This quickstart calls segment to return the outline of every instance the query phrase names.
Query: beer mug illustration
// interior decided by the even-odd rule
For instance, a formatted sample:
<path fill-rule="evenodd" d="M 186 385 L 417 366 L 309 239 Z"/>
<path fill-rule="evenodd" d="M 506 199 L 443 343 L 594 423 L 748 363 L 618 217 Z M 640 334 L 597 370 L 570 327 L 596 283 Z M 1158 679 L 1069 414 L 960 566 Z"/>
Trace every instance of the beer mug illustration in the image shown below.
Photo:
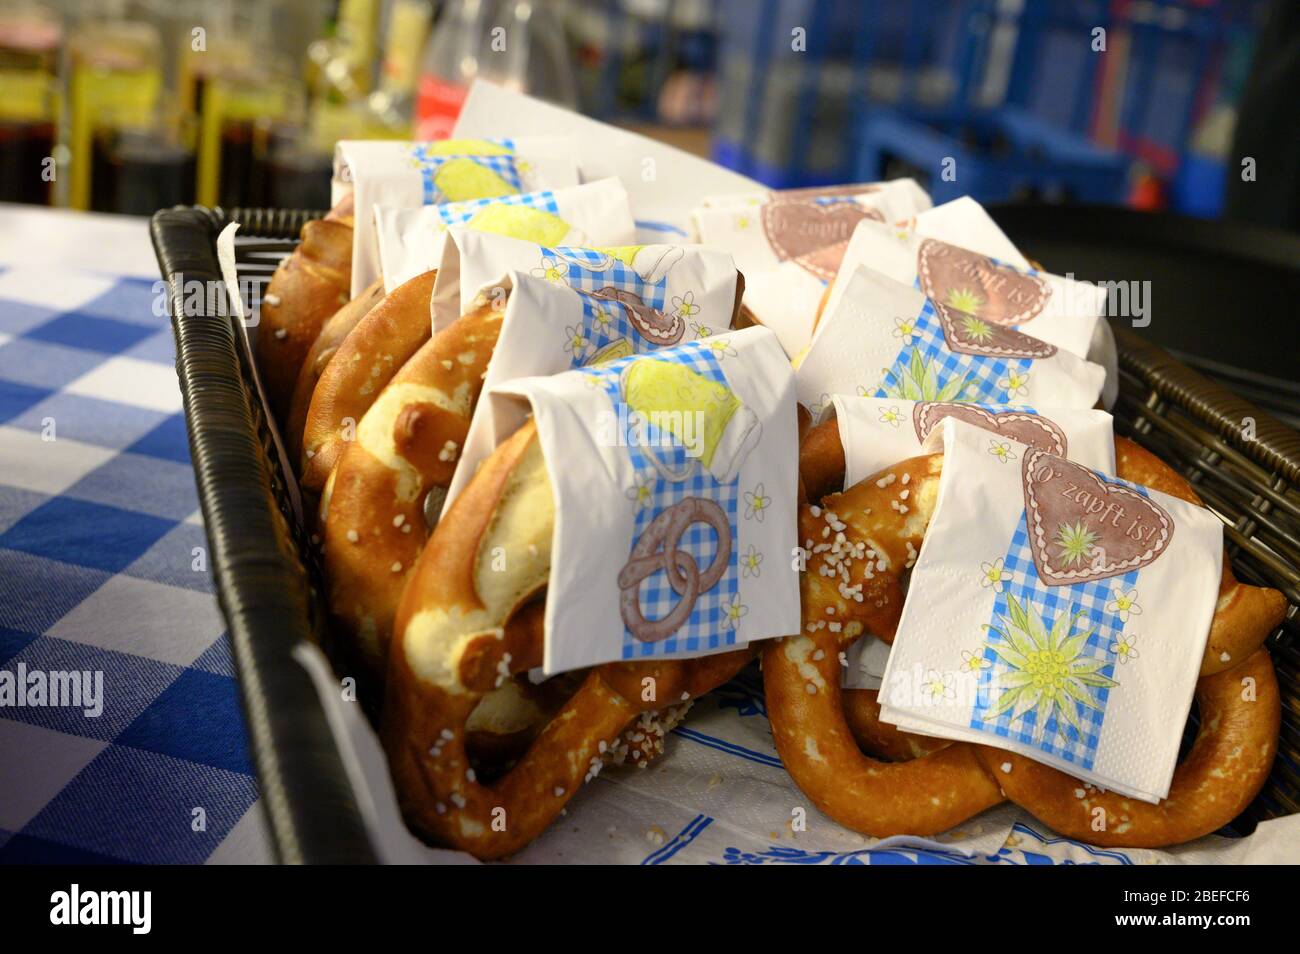
<path fill-rule="evenodd" d="M 623 370 L 620 383 L 623 399 L 629 409 L 661 431 L 669 432 L 688 450 L 688 460 L 680 469 L 675 469 L 660 457 L 656 448 L 645 444 L 643 428 L 632 428 L 633 438 L 647 458 L 664 479 L 679 483 L 693 474 L 696 460 L 720 483 L 730 483 L 736 479 L 744 462 L 761 438 L 761 425 L 757 417 L 726 385 L 718 383 L 679 363 L 646 359 L 632 362 Z"/>
<path fill-rule="evenodd" d="M 515 194 L 519 191 L 508 181 L 492 169 L 470 158 L 464 156 L 449 159 L 437 167 L 433 177 L 434 184 L 444 201 L 449 202 L 477 199 L 495 198 Z"/>
<path fill-rule="evenodd" d="M 574 229 L 560 217 L 544 210 L 522 205 L 502 203 L 487 205 L 478 211 L 464 224 L 468 227 L 480 231 L 504 235 L 532 242 L 539 245 L 575 244 L 583 238 L 581 230 Z"/>

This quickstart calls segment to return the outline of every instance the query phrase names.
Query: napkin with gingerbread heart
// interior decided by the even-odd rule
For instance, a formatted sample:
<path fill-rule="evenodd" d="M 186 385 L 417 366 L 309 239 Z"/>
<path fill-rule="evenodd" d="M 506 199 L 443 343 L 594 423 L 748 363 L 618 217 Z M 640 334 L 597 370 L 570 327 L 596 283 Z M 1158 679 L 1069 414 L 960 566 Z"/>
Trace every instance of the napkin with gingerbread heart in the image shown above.
<path fill-rule="evenodd" d="M 920 291 L 864 266 L 858 266 L 848 279 L 838 303 L 825 314 L 810 348 L 797 365 L 796 384 L 799 401 L 807 407 L 826 406 L 829 396 L 844 394 L 905 400 L 1087 408 L 1097 404 L 1105 376 L 1103 368 L 1047 342 L 972 315 L 938 308 Z"/>
<path fill-rule="evenodd" d="M 990 454 L 985 432 L 952 417 L 944 422 L 945 459 L 934 512 L 915 567 L 880 692 L 881 718 L 903 730 L 1008 749 L 1103 788 L 1153 803 L 1167 796 L 1218 594 L 1222 555 L 1222 523 L 1208 510 L 1032 447 L 1016 443 L 1012 454 Z"/>
<path fill-rule="evenodd" d="M 1021 444 L 1074 460 L 1092 469 L 1113 474 L 1115 465 L 1112 415 L 1092 408 L 1036 408 L 940 402 L 924 402 L 836 395 L 832 407 L 845 458 L 845 489 L 871 477 L 903 460 L 942 449 L 942 422 L 955 417 L 987 432 L 986 449 L 991 455 L 1016 455 Z M 848 647 L 841 685 L 847 688 L 878 689 L 888 660 L 889 646 L 875 636 L 865 635 Z"/>
<path fill-rule="evenodd" d="M 730 251 L 746 281 L 745 303 L 759 323 L 773 330 L 791 358 L 807 347 L 818 305 L 828 284 L 835 277 L 854 227 L 862 221 L 890 222 L 912 216 L 930 207 L 930 197 L 911 179 L 902 179 L 886 183 L 769 193 L 762 201 L 746 202 L 741 198 L 720 198 L 716 204 L 696 209 L 693 219 L 700 242 Z"/>

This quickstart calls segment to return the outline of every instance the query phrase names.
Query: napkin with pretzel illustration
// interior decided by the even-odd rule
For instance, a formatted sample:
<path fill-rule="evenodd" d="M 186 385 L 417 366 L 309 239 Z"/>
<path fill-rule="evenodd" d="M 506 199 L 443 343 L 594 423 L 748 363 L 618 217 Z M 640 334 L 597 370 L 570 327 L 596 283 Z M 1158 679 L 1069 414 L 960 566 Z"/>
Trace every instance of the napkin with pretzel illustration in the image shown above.
<path fill-rule="evenodd" d="M 1097 404 L 1105 374 L 1104 369 L 1069 352 L 1021 332 L 967 314 L 939 308 L 920 291 L 860 265 L 847 280 L 837 305 L 825 313 L 812 344 L 799 363 L 796 379 L 799 401 L 808 407 L 825 406 L 828 395 L 840 394 L 922 401 L 1086 408 Z"/>
<path fill-rule="evenodd" d="M 1005 748 L 1052 766 L 1095 785 L 1153 803 L 1167 795 L 1218 595 L 1222 556 L 1222 524 L 1210 511 L 1154 490 L 1144 488 L 1039 449 L 1017 444 L 1010 455 L 989 453 L 987 432 L 951 417 L 944 424 L 945 459 L 935 510 L 916 564 L 881 688 L 882 720 L 908 731 Z"/>
<path fill-rule="evenodd" d="M 1016 454 L 1022 444 L 1064 457 L 1105 473 L 1114 473 L 1115 463 L 1112 417 L 1102 410 L 1074 408 L 1038 408 L 938 402 L 921 402 L 836 395 L 832 404 L 845 458 L 845 489 L 854 485 L 907 458 L 942 450 L 943 421 L 953 417 L 987 431 L 986 446 L 990 454 Z M 846 650 L 848 665 L 844 668 L 842 684 L 847 688 L 879 689 L 890 647 L 872 635 L 865 635 Z"/>
<path fill-rule="evenodd" d="M 513 379 L 552 374 L 656 351 L 722 334 L 730 330 L 738 305 L 739 276 L 728 254 L 701 246 L 632 246 L 610 249 L 550 248 L 497 235 L 453 229 L 444 254 L 444 265 L 435 284 L 435 329 L 439 328 L 439 291 L 445 279 L 457 282 L 461 300 L 477 285 L 476 294 L 495 301 L 504 296 L 502 327 L 484 378 L 484 392 Z M 454 500 L 495 445 L 494 403 L 481 400 L 474 412 L 443 509 Z M 468 310 L 473 299 L 455 307 Z"/>
<path fill-rule="evenodd" d="M 379 252 L 372 211 L 377 205 L 399 208 L 496 198 L 541 190 L 572 187 L 580 184 L 579 168 L 572 155 L 572 141 L 566 137 L 539 137 L 520 139 L 452 139 L 433 142 L 374 140 L 343 140 L 335 148 L 332 205 L 350 192 L 354 200 L 354 220 L 351 293 L 354 298 L 381 274 Z"/>
<path fill-rule="evenodd" d="M 775 336 L 765 328 L 748 328 L 554 375 L 517 379 L 489 390 L 497 441 L 505 438 L 533 414 L 548 467 L 556 515 L 546 605 L 544 670 L 547 675 L 611 661 L 708 655 L 797 631 L 799 624 L 798 574 L 790 571 L 796 538 L 797 427 L 791 367 Z"/>
<path fill-rule="evenodd" d="M 929 196 L 912 180 L 905 179 L 853 187 L 858 192 L 845 192 L 846 187 L 769 193 L 762 201 L 746 203 L 742 197 L 722 198 L 718 204 L 697 209 L 693 217 L 700 241 L 730 251 L 746 281 L 745 303 L 761 324 L 774 330 L 792 358 L 807 346 L 818 304 L 828 283 L 834 278 L 854 227 L 863 221 L 891 222 L 930 208 Z"/>
<path fill-rule="evenodd" d="M 454 226 L 505 235 L 548 246 L 626 245 L 635 241 L 636 231 L 625 188 L 618 179 L 608 178 L 577 186 L 509 195 L 496 198 L 414 207 L 375 206 L 373 212 L 386 291 L 441 264 L 448 229 Z"/>

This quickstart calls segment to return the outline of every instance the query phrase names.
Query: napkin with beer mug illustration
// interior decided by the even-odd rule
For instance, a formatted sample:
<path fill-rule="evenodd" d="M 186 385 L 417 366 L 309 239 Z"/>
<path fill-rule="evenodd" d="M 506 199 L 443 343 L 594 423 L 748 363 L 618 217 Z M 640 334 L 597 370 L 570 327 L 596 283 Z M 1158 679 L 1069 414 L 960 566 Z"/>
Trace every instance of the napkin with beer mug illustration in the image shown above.
<path fill-rule="evenodd" d="M 614 311 L 632 318 L 636 331 L 661 344 L 674 344 L 699 336 L 704 330 L 730 326 L 730 318 L 720 327 L 715 322 L 724 307 L 735 313 L 741 288 L 732 257 L 723 251 L 695 245 L 667 244 L 638 245 L 606 244 L 585 247 L 553 246 L 503 234 L 450 226 L 439 263 L 432 303 L 434 332 L 440 331 L 472 308 L 480 295 L 497 296 L 504 277 L 513 270 L 557 285 L 606 297 Z M 724 303 L 719 297 L 725 289 L 731 291 L 733 300 Z"/>
<path fill-rule="evenodd" d="M 498 235 L 451 229 L 434 291 L 435 330 L 451 314 L 469 310 L 477 296 L 501 302 L 504 310 L 498 341 L 484 377 L 484 392 L 515 378 L 551 374 L 669 348 L 694 340 L 708 340 L 729 330 L 738 307 L 739 277 L 729 254 L 699 246 L 652 245 L 605 248 L 549 247 Z M 459 456 L 443 509 L 450 505 L 494 446 L 498 427 L 491 402 L 480 401 L 473 414 L 463 448 L 448 449 Z"/>
<path fill-rule="evenodd" d="M 796 631 L 799 624 L 798 576 L 791 563 L 796 544 L 797 427 L 791 368 L 775 336 L 765 328 L 749 328 L 550 376 L 515 379 L 487 392 L 498 442 L 533 414 L 549 470 L 556 513 L 546 614 L 545 673 L 550 674 L 611 661 L 707 655 Z"/>
<path fill-rule="evenodd" d="M 515 194 L 497 198 L 415 207 L 374 206 L 373 213 L 378 240 L 380 261 L 386 292 L 433 268 L 439 267 L 449 228 L 455 226 L 509 236 L 548 246 L 623 245 L 634 241 L 636 232 L 625 188 L 619 180 L 610 178 L 567 188 Z"/>
<path fill-rule="evenodd" d="M 880 691 L 881 719 L 904 730 L 1009 749 L 1105 789 L 1153 803 L 1167 795 L 1217 599 L 1222 557 L 1222 523 L 1208 510 L 1027 445 L 1013 443 L 1010 452 L 992 453 L 986 432 L 952 417 L 943 423 L 945 457 L 935 510 L 916 564 Z"/>
<path fill-rule="evenodd" d="M 827 284 L 835 277 L 854 227 L 863 221 L 890 222 L 913 215 L 931 206 L 929 196 L 911 179 L 861 185 L 778 191 L 747 200 L 729 197 L 695 210 L 693 217 L 699 241 L 731 251 L 746 281 L 745 303 L 760 323 L 774 331 L 792 358 L 808 345 L 816 311 Z"/>
<path fill-rule="evenodd" d="M 351 295 L 355 297 L 381 275 L 379 250 L 372 211 L 377 206 L 403 208 L 496 198 L 548 189 L 560 189 L 580 185 L 579 169 L 572 155 L 571 140 L 565 137 L 537 137 L 521 139 L 452 139 L 433 142 L 374 140 L 341 140 L 335 148 L 331 204 L 336 204 L 350 192 L 354 200 L 354 220 Z"/>
<path fill-rule="evenodd" d="M 1115 469 L 1113 422 L 1107 411 L 1078 408 L 1038 408 L 939 402 L 923 402 L 837 395 L 830 401 L 844 451 L 846 489 L 908 458 L 942 450 L 943 421 L 953 417 L 985 431 L 989 453 L 1017 453 L 1011 448 L 1022 444 L 1078 462 L 1088 468 L 1112 474 Z M 864 635 L 846 650 L 848 665 L 844 668 L 842 683 L 847 688 L 878 689 L 888 660 L 889 646 L 872 635 Z"/>
<path fill-rule="evenodd" d="M 825 395 L 843 394 L 919 401 L 1086 408 L 1097 405 L 1105 370 L 1069 352 L 1021 332 L 963 313 L 940 309 L 918 290 L 860 265 L 847 280 L 838 302 L 824 314 L 815 338 L 797 367 L 796 382 L 799 399 L 806 407 L 825 406 Z"/>

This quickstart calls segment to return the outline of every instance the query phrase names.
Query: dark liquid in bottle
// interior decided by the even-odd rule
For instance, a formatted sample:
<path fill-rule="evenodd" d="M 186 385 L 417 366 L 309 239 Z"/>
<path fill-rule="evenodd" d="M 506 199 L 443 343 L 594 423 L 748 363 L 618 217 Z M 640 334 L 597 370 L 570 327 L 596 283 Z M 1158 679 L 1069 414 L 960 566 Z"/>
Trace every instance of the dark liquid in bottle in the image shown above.
<path fill-rule="evenodd" d="M 52 164 L 45 161 L 52 156 L 55 139 L 54 124 L 46 122 L 0 122 L 0 202 L 39 204 L 49 204 L 52 181 L 47 181 L 52 173 Z"/>
<path fill-rule="evenodd" d="M 161 208 L 194 203 L 195 157 L 191 150 L 149 134 L 101 131 L 94 136 L 91 208 L 96 211 L 149 215 Z"/>

